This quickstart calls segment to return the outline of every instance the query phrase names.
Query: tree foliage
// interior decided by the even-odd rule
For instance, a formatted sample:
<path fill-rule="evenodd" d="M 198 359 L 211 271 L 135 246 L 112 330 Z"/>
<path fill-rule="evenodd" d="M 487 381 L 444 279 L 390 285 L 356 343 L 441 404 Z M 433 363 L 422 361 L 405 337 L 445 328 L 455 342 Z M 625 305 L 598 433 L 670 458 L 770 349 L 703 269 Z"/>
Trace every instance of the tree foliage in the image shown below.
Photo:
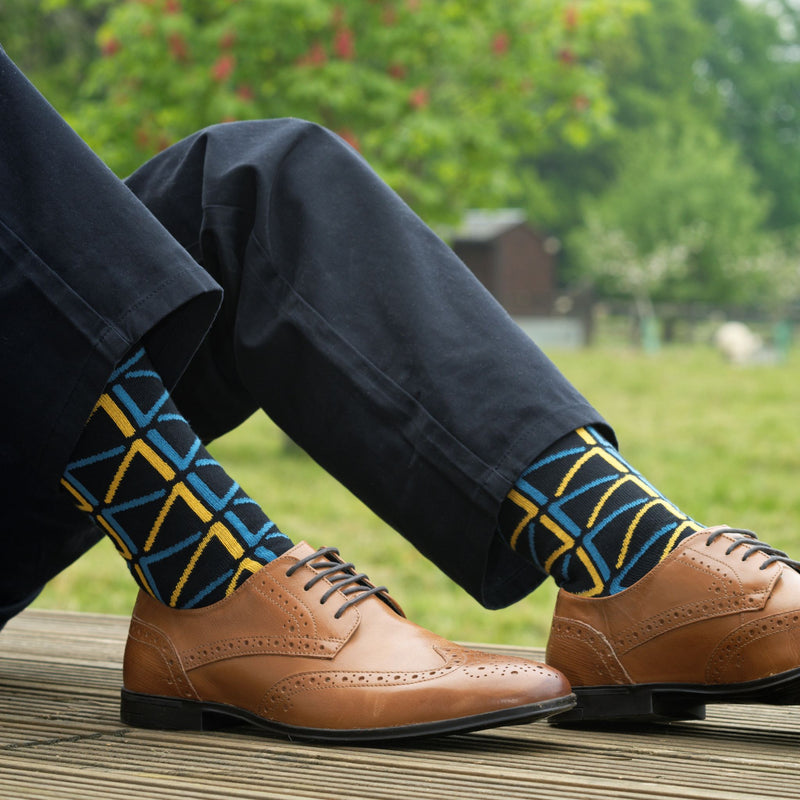
<path fill-rule="evenodd" d="M 61 110 L 69 109 L 77 98 L 77 91 L 97 54 L 95 37 L 98 26 L 102 23 L 107 6 L 115 0 L 43 0 L 33 3 L 28 0 L 1 0 L 0 5 L 0 43 L 9 55 L 51 101 Z"/>
<path fill-rule="evenodd" d="M 578 163 L 591 164 L 583 181 L 579 167 L 572 167 L 572 188 L 579 199 L 576 209 L 560 221 L 574 246 L 570 251 L 578 271 L 599 281 L 602 287 L 633 296 L 641 295 L 642 275 L 631 269 L 618 270 L 619 258 L 603 264 L 600 247 L 592 248 L 589 242 L 625 243 L 646 274 L 650 264 L 663 264 L 663 253 L 685 254 L 680 270 L 656 270 L 646 282 L 650 297 L 671 301 L 750 302 L 786 289 L 786 269 L 772 271 L 773 286 L 763 265 L 799 261 L 795 235 L 775 236 L 770 232 L 798 226 L 800 207 L 800 119 L 795 120 L 796 95 L 800 88 L 800 64 L 797 57 L 800 12 L 785 4 L 759 4 L 737 0 L 663 0 L 635 20 L 622 54 L 606 59 L 618 126 L 611 138 L 575 157 Z M 781 240 L 788 249 L 778 258 L 775 244 Z M 683 246 L 688 235 L 693 246 Z"/>
<path fill-rule="evenodd" d="M 594 276 L 613 278 L 612 288 L 640 295 L 645 287 L 650 299 L 693 300 L 712 301 L 724 297 L 731 301 L 745 301 L 751 288 L 740 270 L 732 268 L 758 252 L 759 233 L 767 213 L 767 200 L 755 191 L 756 175 L 742 159 L 736 144 L 724 141 L 718 131 L 710 125 L 697 122 L 678 125 L 664 121 L 630 133 L 625 139 L 624 156 L 615 180 L 601 196 L 586 204 L 588 224 L 578 237 L 585 269 Z M 643 272 L 619 271 L 613 263 L 603 261 L 598 252 L 592 252 L 591 241 L 603 238 L 601 232 L 623 234 L 632 254 L 640 259 Z M 680 260 L 680 269 L 657 269 L 651 275 L 646 266 L 666 264 L 663 254 L 674 253 L 669 262 L 675 267 Z"/>
<path fill-rule="evenodd" d="M 713 31 L 702 58 L 695 65 L 696 82 L 706 95 L 717 95 L 721 106 L 720 127 L 730 139 L 737 142 L 746 159 L 755 171 L 760 189 L 771 196 L 772 202 L 767 223 L 772 230 L 797 227 L 800 216 L 800 5 L 780 0 L 753 4 L 736 0 L 698 0 L 699 13 Z"/>
<path fill-rule="evenodd" d="M 524 192 L 517 154 L 541 152 L 564 140 L 581 147 L 610 122 L 603 73 L 590 62 L 594 46 L 616 35 L 637 0 L 518 0 L 514 3 L 405 0 L 350 0 L 337 5 L 324 0 L 130 0 L 114 4 L 97 37 L 102 56 L 94 66 L 86 88 L 87 98 L 69 118 L 114 169 L 124 174 L 146 157 L 201 126 L 234 119 L 293 116 L 320 122 L 360 149 L 381 175 L 430 221 L 451 220 L 466 206 L 519 202 Z"/>
<path fill-rule="evenodd" d="M 786 294 L 798 259 L 800 192 L 800 5 L 787 0 L 491 0 L 112 0 L 2 0 L 0 18 L 4 47 L 119 175 L 196 128 L 230 119 L 293 116 L 319 121 L 349 141 L 431 223 L 455 221 L 466 206 L 523 206 L 534 223 L 566 241 L 562 262 L 572 277 L 588 276 L 604 290 L 672 300 L 699 298 L 721 302 Z"/>

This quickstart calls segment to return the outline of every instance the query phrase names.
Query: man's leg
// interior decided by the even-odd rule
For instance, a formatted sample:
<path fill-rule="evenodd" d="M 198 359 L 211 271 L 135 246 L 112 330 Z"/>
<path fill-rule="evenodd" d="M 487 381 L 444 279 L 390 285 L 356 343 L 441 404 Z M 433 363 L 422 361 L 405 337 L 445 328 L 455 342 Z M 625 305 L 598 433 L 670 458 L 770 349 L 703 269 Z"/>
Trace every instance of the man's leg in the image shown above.
<path fill-rule="evenodd" d="M 514 549 L 542 567 L 563 588 L 571 593 L 594 597 L 618 593 L 646 575 L 685 539 L 704 527 L 682 513 L 623 459 L 619 452 L 594 429 L 587 426 L 565 436 L 542 453 L 521 475 L 501 507 L 498 530 Z"/>
<path fill-rule="evenodd" d="M 113 367 L 136 341 L 145 341 L 167 385 L 172 386 L 210 324 L 219 301 L 220 289 L 79 139 L 0 50 L 0 350 L 0 372 L 5 390 L 0 395 L 0 462 L 3 478 L 0 482 L 0 560 L 4 566 L 0 584 L 0 626 L 29 602 L 47 581 L 98 540 L 96 530 L 56 491 L 64 465 Z"/>
<path fill-rule="evenodd" d="M 123 719 L 136 725 L 199 729 L 218 716 L 244 719 L 296 738 L 355 741 L 453 732 L 544 718 L 575 703 L 564 676 L 539 664 L 469 651 L 408 623 L 383 587 L 376 587 L 328 547 L 316 551 L 304 543 L 292 546 L 207 453 L 172 401 L 167 387 L 204 333 L 218 288 L 119 182 L 115 181 L 3 56 L 0 60 L 0 98 L 4 119 L 0 185 L 13 191 L 2 210 L 0 308 L 1 375 L 17 391 L 3 398 L 2 465 L 22 497 L 55 496 L 58 471 L 80 512 L 99 523 L 130 562 L 142 588 L 133 616 L 124 665 Z M 15 519 L 4 518 L 3 545 L 24 540 L 28 548 L 15 548 L 25 574 L 41 556 L 41 579 L 48 578 L 55 559 L 42 548 L 53 538 L 38 539 L 23 505 Z M 13 577 L 2 576 L 0 592 L 6 615 L 17 611 L 30 595 Z M 65 534 L 82 531 L 65 518 Z M 71 549 L 58 547 L 55 562 Z"/>
<path fill-rule="evenodd" d="M 571 706 L 573 700 L 565 679 L 542 665 L 472 653 L 407 623 L 383 587 L 375 587 L 327 548 L 315 552 L 304 543 L 294 546 L 209 454 L 173 402 L 143 348 L 138 348 L 115 370 L 86 425 L 62 479 L 80 510 L 91 516 L 113 540 L 141 588 L 126 649 L 122 719 L 144 727 L 203 728 L 208 717 L 224 713 L 299 738 L 352 741 L 401 738 L 424 733 L 448 733 L 546 717 Z M 483 671 L 492 679 L 476 687 L 471 681 Z"/>
<path fill-rule="evenodd" d="M 293 547 L 291 542 L 211 456 L 179 412 L 143 347 L 138 347 L 115 370 L 88 421 L 67 466 L 62 483 L 77 503 L 111 538 L 142 590 L 172 607 L 187 608 L 211 604 L 233 593 L 248 577 Z"/>
<path fill-rule="evenodd" d="M 294 119 L 222 125 L 203 131 L 154 158 L 128 180 L 128 185 L 225 288 L 225 299 L 215 326 L 175 392 L 176 403 L 204 440 L 215 437 L 260 407 L 323 466 L 485 605 L 501 607 L 530 592 L 545 574 L 494 535 L 499 504 L 533 455 L 578 426 L 599 425 L 611 436 L 602 419 L 498 305 L 444 243 L 440 241 L 341 139 L 317 126 Z"/>
<path fill-rule="evenodd" d="M 215 382 L 243 417 L 259 405 L 320 462 L 486 606 L 503 605 L 527 593 L 550 571 L 562 586 L 606 597 L 582 598 L 562 590 L 549 654 L 577 685 L 586 706 L 574 716 L 685 715 L 706 702 L 735 699 L 794 702 L 800 693 L 800 580 L 795 562 L 736 530 L 705 530 L 673 505 L 622 459 L 603 421 L 473 279 L 466 269 L 340 140 L 318 127 L 290 120 L 216 127 L 170 149 L 133 176 L 129 184 L 167 225 L 227 289 L 228 306 L 175 395 L 188 416 L 211 421 L 204 435 L 215 436 L 214 418 L 196 400 L 195 387 Z M 169 202 L 170 188 L 182 188 L 188 201 L 177 215 Z M 755 642 L 759 629 L 770 639 L 763 652 Z M 616 704 L 620 683 L 627 699 Z M 219 431 L 232 420 L 218 419 Z"/>
<path fill-rule="evenodd" d="M 472 653 L 408 623 L 383 587 L 375 587 L 338 558 L 336 550 L 292 543 L 209 454 L 174 403 L 143 348 L 138 348 L 116 368 L 89 418 L 64 473 L 63 483 L 81 511 L 92 517 L 113 540 L 141 588 L 133 617 L 124 663 L 123 720 L 142 727 L 203 728 L 214 715 L 241 719 L 293 737 L 327 741 L 356 741 L 470 730 L 501 724 L 545 718 L 574 704 L 567 682 L 558 673 L 531 662 Z M 477 687 L 472 682 L 482 671 L 493 677 Z"/>

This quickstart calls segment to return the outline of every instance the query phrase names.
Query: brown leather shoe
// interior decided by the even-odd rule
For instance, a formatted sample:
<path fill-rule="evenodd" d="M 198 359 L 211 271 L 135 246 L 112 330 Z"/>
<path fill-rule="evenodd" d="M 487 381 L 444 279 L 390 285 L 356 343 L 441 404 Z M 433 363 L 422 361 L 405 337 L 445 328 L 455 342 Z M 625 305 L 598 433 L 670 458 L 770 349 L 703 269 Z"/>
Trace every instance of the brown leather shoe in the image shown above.
<path fill-rule="evenodd" d="M 723 527 L 704 530 L 686 539 L 657 567 L 626 590 L 612 596 L 592 599 L 559 592 L 545 660 L 569 677 L 579 704 L 556 721 L 570 722 L 633 719 L 703 719 L 706 703 L 739 703 L 800 704 L 800 564 L 755 538 L 752 532 Z"/>
<path fill-rule="evenodd" d="M 168 608 L 141 591 L 135 606 L 125 653 L 121 714 L 122 722 L 141 727 L 200 730 L 225 720 L 249 722 L 296 739 L 354 742 L 466 731 L 545 718 L 575 705 L 569 684 L 558 671 L 521 659 L 482 653 L 456 645 L 407 621 L 384 587 L 375 587 L 340 559 L 335 548 L 313 549 L 303 542 L 256 573 L 228 597 L 212 605 L 187 611 Z"/>

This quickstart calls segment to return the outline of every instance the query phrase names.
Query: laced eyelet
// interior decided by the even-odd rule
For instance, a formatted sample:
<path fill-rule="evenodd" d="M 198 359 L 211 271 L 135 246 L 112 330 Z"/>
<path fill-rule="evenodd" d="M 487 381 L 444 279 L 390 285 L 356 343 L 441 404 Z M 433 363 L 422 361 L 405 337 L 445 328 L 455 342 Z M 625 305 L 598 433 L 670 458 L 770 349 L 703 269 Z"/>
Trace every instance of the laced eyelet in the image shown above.
<path fill-rule="evenodd" d="M 321 580 L 326 579 L 331 585 L 323 594 L 319 601 L 322 606 L 339 589 L 347 598 L 333 615 L 338 620 L 348 608 L 373 595 L 379 596 L 392 605 L 387 596 L 387 586 L 372 586 L 365 573 L 357 573 L 352 563 L 341 560 L 338 549 L 330 547 L 323 547 L 303 558 L 286 570 L 286 577 L 290 577 L 303 566 L 307 565 L 317 572 L 303 587 L 303 591 L 308 591 Z"/>
<path fill-rule="evenodd" d="M 724 534 L 732 534 L 740 536 L 727 547 L 725 554 L 730 556 L 738 547 L 745 546 L 749 547 L 741 557 L 742 562 L 746 561 L 750 556 L 757 552 L 763 553 L 768 558 L 758 567 L 762 571 L 774 563 L 783 563 L 796 571 L 800 572 L 800 562 L 791 558 L 784 552 L 773 547 L 767 543 L 759 540 L 756 533 L 747 529 L 727 527 L 723 527 L 709 534 L 706 541 L 706 546 L 710 546 L 718 538 Z"/>

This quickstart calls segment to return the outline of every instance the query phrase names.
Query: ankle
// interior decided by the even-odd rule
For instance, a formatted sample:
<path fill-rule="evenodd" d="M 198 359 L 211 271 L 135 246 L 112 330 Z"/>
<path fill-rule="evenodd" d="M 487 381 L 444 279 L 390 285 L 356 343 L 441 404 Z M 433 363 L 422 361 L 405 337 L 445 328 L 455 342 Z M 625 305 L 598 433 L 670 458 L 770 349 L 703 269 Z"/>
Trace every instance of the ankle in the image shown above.
<path fill-rule="evenodd" d="M 512 548 L 552 576 L 558 585 L 571 593 L 598 596 L 616 593 L 637 581 L 657 564 L 682 540 L 703 527 L 679 510 L 625 461 L 615 448 L 593 429 L 585 428 L 572 432 L 554 444 L 524 471 L 502 505 L 499 518 L 499 531 Z"/>

